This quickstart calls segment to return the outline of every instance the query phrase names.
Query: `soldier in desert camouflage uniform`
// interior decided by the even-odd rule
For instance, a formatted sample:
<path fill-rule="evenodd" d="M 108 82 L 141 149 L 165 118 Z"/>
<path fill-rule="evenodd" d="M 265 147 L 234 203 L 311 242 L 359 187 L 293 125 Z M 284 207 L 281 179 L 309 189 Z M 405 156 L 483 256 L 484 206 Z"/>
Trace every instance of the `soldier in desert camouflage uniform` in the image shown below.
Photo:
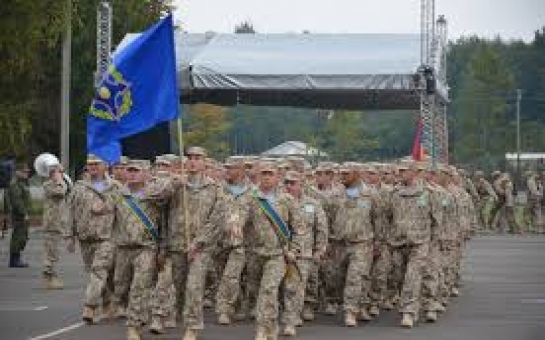
<path fill-rule="evenodd" d="M 536 232 L 543 233 L 543 229 L 544 227 L 542 217 L 541 202 L 543 199 L 544 190 L 541 176 L 531 171 L 528 175 L 526 182 L 527 184 L 527 195 L 528 199 L 525 213 L 527 221 L 527 228 L 529 232 Z"/>
<path fill-rule="evenodd" d="M 474 177 L 474 181 L 475 185 L 479 198 L 477 201 L 476 209 L 478 214 L 479 222 L 480 226 L 485 230 L 490 230 L 491 222 L 491 216 L 486 217 L 486 210 L 489 204 L 494 204 L 499 200 L 492 186 L 484 176 L 484 173 L 481 171 L 476 171 Z"/>
<path fill-rule="evenodd" d="M 110 274 L 114 263 L 115 246 L 111 237 L 113 228 L 115 207 L 113 195 L 118 189 L 117 183 L 106 175 L 106 164 L 100 159 L 93 155 L 89 155 L 86 163 L 87 173 L 81 180 L 76 182 L 67 202 L 68 214 L 66 233 L 69 251 L 73 251 L 75 238 L 78 239 L 85 269 L 89 276 L 86 292 L 85 306 L 82 317 L 85 322 L 93 324 L 97 308 L 101 303 L 108 315 L 113 314 L 110 298 L 113 291 L 113 279 Z"/>
<path fill-rule="evenodd" d="M 45 200 L 44 199 L 43 228 L 45 233 L 44 238 L 44 268 L 43 275 L 45 288 L 50 289 L 63 289 L 63 283 L 58 274 L 55 267 L 59 259 L 59 242 L 61 242 L 64 225 L 66 215 L 65 210 L 65 200 L 68 193 L 68 184 L 63 177 L 63 170 L 61 165 L 56 165 L 49 168 L 49 177 L 43 184 Z"/>
<path fill-rule="evenodd" d="M 325 253 L 327 244 L 328 234 L 328 228 L 325 213 L 317 200 L 305 194 L 303 188 L 303 179 L 300 173 L 293 171 L 288 171 L 285 177 L 285 187 L 287 192 L 292 196 L 295 207 L 296 220 L 301 222 L 298 229 L 295 233 L 293 241 L 300 246 L 300 255 L 298 255 L 296 261 L 301 275 L 290 275 L 285 277 L 284 284 L 284 309 L 283 320 L 286 326 L 284 330 L 284 335 L 289 336 L 295 336 L 296 332 L 296 325 L 302 324 L 301 316 L 305 302 L 305 291 L 310 271 L 313 267 L 314 261 L 319 261 Z"/>

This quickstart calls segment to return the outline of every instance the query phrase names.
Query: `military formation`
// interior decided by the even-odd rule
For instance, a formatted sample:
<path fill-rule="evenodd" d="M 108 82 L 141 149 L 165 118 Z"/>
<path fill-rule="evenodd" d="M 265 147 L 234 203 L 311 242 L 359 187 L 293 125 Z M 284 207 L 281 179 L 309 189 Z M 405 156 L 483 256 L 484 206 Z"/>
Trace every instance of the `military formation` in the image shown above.
<path fill-rule="evenodd" d="M 59 243 L 64 240 L 70 253 L 79 245 L 85 271 L 88 275 L 82 318 L 88 324 L 98 323 L 101 318 L 126 318 L 128 340 L 142 339 L 145 329 L 154 334 L 164 333 L 166 328 L 180 327 L 182 340 L 201 339 L 204 326 L 204 309 L 214 310 L 219 325 L 229 325 L 246 320 L 255 320 L 255 340 L 274 340 L 280 335 L 293 337 L 304 330 L 303 325 L 314 322 L 316 314 L 342 315 L 344 326 L 351 327 L 378 318 L 383 310 L 398 309 L 400 326 L 410 328 L 421 322 L 437 322 L 453 298 L 458 296 L 461 283 L 460 267 L 466 243 L 479 230 L 497 230 L 497 226 L 507 222 L 509 232 L 523 232 L 516 222 L 513 184 L 507 174 L 493 173 L 491 183 L 478 170 L 472 178 L 463 170 L 442 163 L 432 169 L 427 164 L 410 161 L 390 163 L 322 162 L 313 168 L 302 158 L 271 159 L 247 156 L 233 156 L 220 163 L 208 157 L 202 147 L 189 147 L 184 158 L 173 155 L 158 156 L 154 162 L 125 158 L 111 167 L 95 155 L 88 155 L 85 172 L 73 186 L 64 181 L 61 165 L 50 168 L 50 176 L 45 182 L 43 279 L 46 288 L 59 289 L 63 284 L 56 267 L 59 257 Z M 536 232 L 543 232 L 541 213 L 543 187 L 539 175 L 528 176 L 528 217 Z M 7 191 L 12 203 L 29 199 L 28 189 L 15 185 Z M 12 244 L 10 265 L 23 265 L 20 255 L 22 245 L 16 240 Z M 29 213 L 13 208 L 14 223 L 25 223 Z M 28 169 L 21 169 L 13 183 L 24 180 Z"/>

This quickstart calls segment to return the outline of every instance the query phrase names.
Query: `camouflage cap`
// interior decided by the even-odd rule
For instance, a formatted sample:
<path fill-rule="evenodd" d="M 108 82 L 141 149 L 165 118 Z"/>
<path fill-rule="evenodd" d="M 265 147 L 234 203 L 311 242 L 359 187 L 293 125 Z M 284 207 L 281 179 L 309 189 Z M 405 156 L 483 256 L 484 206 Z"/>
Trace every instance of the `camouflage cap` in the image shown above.
<path fill-rule="evenodd" d="M 335 170 L 335 166 L 334 163 L 330 162 L 319 162 L 315 170 L 317 172 L 332 172 Z"/>
<path fill-rule="evenodd" d="M 244 166 L 245 162 L 245 160 L 244 156 L 231 156 L 227 158 L 226 157 L 224 164 L 225 167 L 229 167 Z"/>
<path fill-rule="evenodd" d="M 474 176 L 477 177 L 484 177 L 484 172 L 480 170 L 476 170 L 478 171 L 475 171 Z"/>
<path fill-rule="evenodd" d="M 278 169 L 276 164 L 274 162 L 268 161 L 263 161 L 259 163 L 259 171 L 263 173 L 264 172 L 277 172 Z"/>
<path fill-rule="evenodd" d="M 355 172 L 359 171 L 361 165 L 355 162 L 345 162 L 340 165 L 339 170 L 340 173 L 344 173 Z"/>
<path fill-rule="evenodd" d="M 105 163 L 105 161 L 94 154 L 88 154 L 87 157 L 86 163 L 88 164 Z"/>
<path fill-rule="evenodd" d="M 302 180 L 302 176 L 299 172 L 291 170 L 289 171 L 287 171 L 285 176 L 284 178 L 285 180 L 294 181 L 298 181 Z"/>
<path fill-rule="evenodd" d="M 135 159 L 131 159 L 127 165 L 127 169 L 131 169 L 148 170 L 150 169 L 150 161 L 146 160 Z"/>
<path fill-rule="evenodd" d="M 188 155 L 197 155 L 205 157 L 207 156 L 207 154 L 206 150 L 202 147 L 198 146 L 192 146 L 187 148 L 186 153 Z"/>

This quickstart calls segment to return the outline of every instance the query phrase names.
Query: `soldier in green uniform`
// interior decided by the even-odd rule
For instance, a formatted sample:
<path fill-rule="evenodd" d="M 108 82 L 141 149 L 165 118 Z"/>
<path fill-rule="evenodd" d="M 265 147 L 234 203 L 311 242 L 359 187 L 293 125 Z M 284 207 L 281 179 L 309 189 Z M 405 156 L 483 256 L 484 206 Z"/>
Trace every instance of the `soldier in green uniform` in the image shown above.
<path fill-rule="evenodd" d="M 30 170 L 27 164 L 22 163 L 17 165 L 15 176 L 12 180 L 6 192 L 6 201 L 13 230 L 10 242 L 10 254 L 9 267 L 16 268 L 28 267 L 28 264 L 21 260 L 21 253 L 25 248 L 28 240 L 29 212 L 31 199 L 28 184 L 28 179 L 30 174 Z"/>

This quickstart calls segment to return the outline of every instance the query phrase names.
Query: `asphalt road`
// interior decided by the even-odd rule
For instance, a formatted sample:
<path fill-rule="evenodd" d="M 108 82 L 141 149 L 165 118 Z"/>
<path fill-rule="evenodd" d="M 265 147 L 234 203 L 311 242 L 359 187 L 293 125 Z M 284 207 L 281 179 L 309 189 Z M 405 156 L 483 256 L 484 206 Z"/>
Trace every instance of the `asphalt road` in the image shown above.
<path fill-rule="evenodd" d="M 455 339 L 484 340 L 545 340 L 545 237 L 533 236 L 482 236 L 471 241 L 468 247 L 463 273 L 464 286 L 461 290 L 462 295 L 453 302 L 437 324 L 422 324 L 411 330 L 402 329 L 397 326 L 399 321 L 397 313 L 383 313 L 379 319 L 353 329 L 341 327 L 341 317 L 321 317 L 312 325 L 299 329 L 298 339 L 353 339 L 394 340 L 430 339 L 439 340 Z M 61 262 L 66 288 L 60 291 L 46 291 L 40 287 L 41 235 L 35 231 L 25 254 L 32 267 L 25 269 L 7 269 L 7 239 L 0 241 L 0 340 L 40 340 L 44 339 L 85 340 L 105 340 L 124 339 L 125 327 L 121 321 L 104 322 L 91 326 L 82 325 L 79 318 L 82 306 L 83 288 L 86 277 L 82 270 L 79 255 L 64 253 Z M 212 316 L 208 314 L 208 321 L 203 336 L 205 340 L 253 339 L 253 325 L 247 324 L 225 327 L 215 326 Z M 171 330 L 168 334 L 158 337 L 146 333 L 144 339 L 181 339 L 180 330 Z"/>

